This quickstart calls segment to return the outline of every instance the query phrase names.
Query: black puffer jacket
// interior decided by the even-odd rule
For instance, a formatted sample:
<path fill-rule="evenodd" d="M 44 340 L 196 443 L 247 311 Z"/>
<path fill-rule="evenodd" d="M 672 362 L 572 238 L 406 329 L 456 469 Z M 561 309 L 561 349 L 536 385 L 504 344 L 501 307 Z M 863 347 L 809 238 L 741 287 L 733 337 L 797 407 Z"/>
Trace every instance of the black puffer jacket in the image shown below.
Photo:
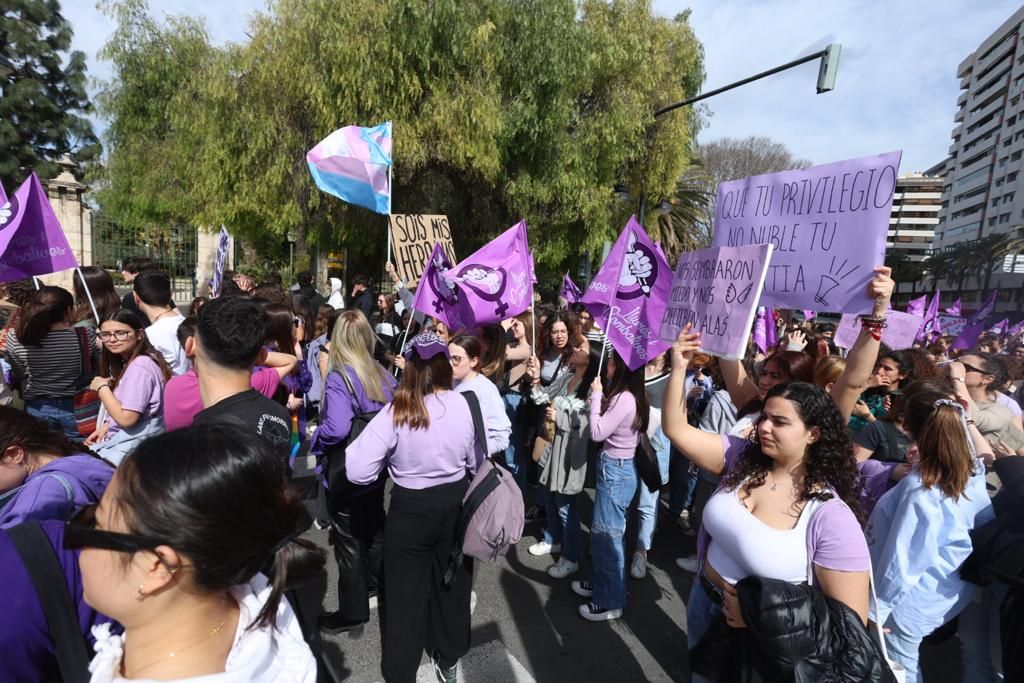
<path fill-rule="evenodd" d="M 691 653 L 691 665 L 694 671 L 714 680 L 731 683 L 777 682 L 814 683 L 863 682 L 894 683 L 895 678 L 889 670 L 879 648 L 855 612 L 841 602 L 825 597 L 817 587 L 749 576 L 736 584 L 740 607 L 748 629 L 733 629 L 724 625 L 724 620 L 710 629 L 708 635 Z"/>

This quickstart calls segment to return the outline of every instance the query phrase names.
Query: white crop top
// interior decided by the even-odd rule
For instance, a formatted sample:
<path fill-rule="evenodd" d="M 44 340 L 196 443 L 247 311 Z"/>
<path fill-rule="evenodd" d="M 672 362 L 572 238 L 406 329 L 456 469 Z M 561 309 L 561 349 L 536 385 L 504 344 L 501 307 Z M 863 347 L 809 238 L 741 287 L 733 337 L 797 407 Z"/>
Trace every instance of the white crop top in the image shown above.
<path fill-rule="evenodd" d="M 808 580 L 808 558 L 807 551 L 808 527 L 816 501 L 808 501 L 801 512 L 795 527 L 788 530 L 775 529 L 764 523 L 748 510 L 739 497 L 741 486 L 732 491 L 719 490 L 709 499 L 703 515 L 703 523 L 710 538 L 706 560 L 726 582 L 733 584 L 748 576 L 776 579 L 794 583 L 802 583 Z"/>

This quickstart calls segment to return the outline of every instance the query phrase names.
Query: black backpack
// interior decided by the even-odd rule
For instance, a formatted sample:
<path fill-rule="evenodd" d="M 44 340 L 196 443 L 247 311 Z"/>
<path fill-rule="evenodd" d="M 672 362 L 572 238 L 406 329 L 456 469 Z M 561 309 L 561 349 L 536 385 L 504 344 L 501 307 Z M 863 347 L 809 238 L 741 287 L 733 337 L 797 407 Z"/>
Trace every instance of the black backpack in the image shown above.
<path fill-rule="evenodd" d="M 363 412 L 359 412 L 360 407 L 355 399 L 356 393 L 353 385 L 346 372 L 333 371 L 340 375 L 346 386 L 353 401 L 354 415 L 349 433 L 345 440 L 327 449 L 319 459 L 319 464 L 327 481 L 328 489 L 331 497 L 357 496 L 376 489 L 384 484 L 386 477 L 386 467 L 375 482 L 364 485 L 353 484 L 347 477 L 346 460 L 346 450 L 349 444 L 355 441 L 369 423 L 381 411 L 377 410 Z M 327 414 L 326 393 L 321 406 L 321 414 Z"/>

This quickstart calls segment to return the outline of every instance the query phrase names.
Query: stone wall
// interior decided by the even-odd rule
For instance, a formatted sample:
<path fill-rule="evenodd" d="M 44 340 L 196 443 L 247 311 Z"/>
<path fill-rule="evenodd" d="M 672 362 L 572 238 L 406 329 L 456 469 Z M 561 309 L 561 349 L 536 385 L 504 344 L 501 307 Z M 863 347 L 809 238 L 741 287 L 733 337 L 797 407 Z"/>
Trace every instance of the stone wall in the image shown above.
<path fill-rule="evenodd" d="M 84 203 L 84 195 L 88 188 L 77 180 L 73 173 L 76 164 L 66 156 L 59 163 L 61 171 L 54 179 L 42 181 L 52 208 L 64 232 L 70 246 L 79 264 L 88 265 L 92 263 L 92 210 Z M 73 292 L 73 270 L 66 271 L 42 276 L 38 279 L 47 284 L 59 286 Z"/>

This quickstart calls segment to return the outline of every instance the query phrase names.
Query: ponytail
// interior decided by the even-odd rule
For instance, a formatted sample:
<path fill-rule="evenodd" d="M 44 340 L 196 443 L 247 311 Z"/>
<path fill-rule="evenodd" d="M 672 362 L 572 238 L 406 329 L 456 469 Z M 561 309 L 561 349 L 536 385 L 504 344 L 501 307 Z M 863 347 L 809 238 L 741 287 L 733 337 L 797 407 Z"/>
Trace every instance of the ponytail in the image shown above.
<path fill-rule="evenodd" d="M 309 580 L 319 572 L 324 564 L 324 551 L 308 539 L 298 538 L 294 532 L 272 549 L 268 575 L 271 587 L 271 592 L 262 609 L 247 629 L 261 628 L 274 625 L 279 604 L 284 593 Z"/>

